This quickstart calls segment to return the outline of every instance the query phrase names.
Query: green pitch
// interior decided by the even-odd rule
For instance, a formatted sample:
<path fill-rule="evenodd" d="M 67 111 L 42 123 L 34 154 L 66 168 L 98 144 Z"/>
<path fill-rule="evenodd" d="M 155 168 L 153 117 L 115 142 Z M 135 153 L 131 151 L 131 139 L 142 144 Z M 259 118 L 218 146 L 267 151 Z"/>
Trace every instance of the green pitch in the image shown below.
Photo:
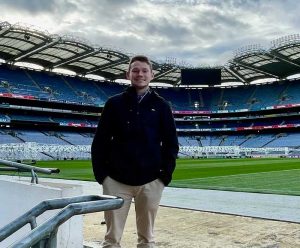
<path fill-rule="evenodd" d="M 300 159 L 178 159 L 177 166 L 173 176 L 173 180 L 170 186 L 175 187 L 180 187 L 204 189 L 227 190 L 233 191 L 254 192 L 279 194 L 300 195 Z M 38 161 L 36 166 L 52 168 L 58 168 L 61 170 L 60 174 L 55 174 L 50 177 L 81 180 L 94 180 L 93 174 L 90 161 L 75 161 Z M 40 178 L 45 175 L 39 174 Z"/>
<path fill-rule="evenodd" d="M 183 187 L 205 189 L 225 190 L 249 192 L 270 193 L 279 194 L 300 195 L 300 159 L 204 159 L 202 160 L 180 160 L 171 184 L 171 186 L 178 187 Z"/>

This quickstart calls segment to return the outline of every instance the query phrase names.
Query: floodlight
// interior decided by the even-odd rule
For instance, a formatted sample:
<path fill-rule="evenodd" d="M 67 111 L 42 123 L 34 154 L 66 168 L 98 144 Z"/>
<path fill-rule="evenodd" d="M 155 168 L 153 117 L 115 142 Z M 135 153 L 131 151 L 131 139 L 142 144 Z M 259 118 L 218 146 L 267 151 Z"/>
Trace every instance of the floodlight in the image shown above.
<path fill-rule="evenodd" d="M 26 40 L 29 40 L 30 39 L 30 35 L 26 33 L 24 36 L 25 41 Z"/>

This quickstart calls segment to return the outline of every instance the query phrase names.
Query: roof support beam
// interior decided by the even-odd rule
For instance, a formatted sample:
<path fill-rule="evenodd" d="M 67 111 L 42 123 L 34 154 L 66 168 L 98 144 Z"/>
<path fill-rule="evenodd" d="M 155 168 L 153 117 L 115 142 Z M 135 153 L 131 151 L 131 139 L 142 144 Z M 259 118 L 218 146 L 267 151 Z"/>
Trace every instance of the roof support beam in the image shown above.
<path fill-rule="evenodd" d="M 34 48 L 30 50 L 26 53 L 14 58 L 15 61 L 18 61 L 29 56 L 37 53 L 43 50 L 56 44 L 60 41 L 61 38 L 59 37 L 57 37 L 54 39 L 49 43 L 48 44 L 46 40 L 43 44 L 43 45 L 37 48 L 34 47 Z"/>
<path fill-rule="evenodd" d="M 64 60 L 64 61 L 53 65 L 53 68 L 56 68 L 60 66 L 74 62 L 86 57 L 91 56 L 98 52 L 99 51 L 90 50 L 85 52 L 81 55 L 77 56 L 75 54 L 75 57 L 72 57 L 69 59 Z"/>
<path fill-rule="evenodd" d="M 94 72 L 97 71 L 109 68 L 113 68 L 111 67 L 116 66 L 124 63 L 128 61 L 129 58 L 124 58 L 126 57 L 122 58 L 112 63 L 106 63 L 105 65 L 96 67 L 96 68 L 86 72 L 86 74 L 89 74 Z"/>
<path fill-rule="evenodd" d="M 263 74 L 266 75 L 276 78 L 278 78 L 278 76 L 273 74 L 269 72 L 264 71 L 252 66 L 252 65 L 247 64 L 243 62 L 234 60 L 234 64 L 235 63 L 238 65 L 240 65 L 248 69 L 253 70 L 255 71 Z"/>
<path fill-rule="evenodd" d="M 168 74 L 173 72 L 177 70 L 179 68 L 173 68 L 171 69 L 159 74 L 153 78 L 153 80 L 157 80 L 162 77 L 166 76 Z"/>
<path fill-rule="evenodd" d="M 156 81 L 155 80 L 159 82 L 159 79 L 169 74 L 170 73 L 175 72 L 178 68 L 176 67 L 174 67 L 169 70 L 163 72 L 154 77 L 152 81 Z M 178 83 L 181 79 L 181 77 L 178 77 L 173 81 L 172 82 L 173 85 L 179 84 Z"/>
<path fill-rule="evenodd" d="M 285 62 L 293 65 L 299 68 L 300 68 L 300 64 L 293 61 L 289 59 L 287 59 L 289 58 L 275 51 L 271 51 L 270 54 L 271 54 L 276 57 L 276 58 Z"/>
<path fill-rule="evenodd" d="M 239 79 L 242 83 L 247 84 L 249 84 L 249 81 L 243 78 L 241 75 L 230 68 L 226 67 L 224 67 L 224 68 L 227 72 L 231 74 L 235 77 Z"/>

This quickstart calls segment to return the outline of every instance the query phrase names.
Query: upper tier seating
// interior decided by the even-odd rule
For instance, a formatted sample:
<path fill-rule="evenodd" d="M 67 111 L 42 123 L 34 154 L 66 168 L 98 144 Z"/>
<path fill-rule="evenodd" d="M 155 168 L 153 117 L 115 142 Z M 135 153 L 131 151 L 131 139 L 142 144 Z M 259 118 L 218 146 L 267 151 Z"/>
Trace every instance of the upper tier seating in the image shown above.
<path fill-rule="evenodd" d="M 40 88 L 47 92 L 51 95 L 51 98 L 62 101 L 69 102 L 76 102 L 80 103 L 81 101 L 80 97 L 76 94 L 76 93 L 65 81 L 64 77 L 54 74 L 49 74 L 42 72 L 30 71 L 29 73 L 32 79 L 38 84 Z"/>
<path fill-rule="evenodd" d="M 3 66 L 0 66 L 0 93 L 7 93 L 18 94 L 23 95 L 34 96 L 38 98 L 43 98 L 43 97 L 47 98 L 49 97 L 49 93 L 43 91 L 30 77 L 27 71 L 17 68 L 11 69 L 7 67 Z"/>
<path fill-rule="evenodd" d="M 242 86 L 233 88 L 211 88 L 195 89 L 174 87 L 166 88 L 155 88 L 156 91 L 168 101 L 174 110 L 202 110 L 209 111 L 246 109 L 255 110 L 270 106 L 300 102 L 300 80 L 299 80 L 275 82 L 271 84 Z M 107 82 L 102 82 L 74 77 L 58 75 L 53 73 L 28 70 L 17 68 L 12 69 L 4 65 L 0 65 L 0 93 L 8 93 L 34 96 L 36 97 L 76 103 L 103 106 L 109 97 L 123 91 L 128 86 Z"/>
<path fill-rule="evenodd" d="M 88 104 L 92 104 L 100 106 L 104 105 L 107 99 L 107 95 L 102 91 L 101 92 L 101 88 L 96 86 L 96 84 L 91 81 L 86 80 L 84 81 L 79 78 L 72 78 L 70 77 L 65 79 L 66 82 L 79 97 L 81 102 L 87 103 Z"/>

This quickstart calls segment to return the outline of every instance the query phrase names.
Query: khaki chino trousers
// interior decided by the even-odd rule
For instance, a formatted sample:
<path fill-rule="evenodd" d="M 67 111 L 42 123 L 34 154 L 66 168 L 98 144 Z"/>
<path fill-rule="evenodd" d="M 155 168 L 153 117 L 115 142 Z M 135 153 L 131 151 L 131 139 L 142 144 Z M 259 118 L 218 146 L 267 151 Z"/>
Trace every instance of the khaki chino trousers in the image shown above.
<path fill-rule="evenodd" d="M 108 211 L 105 211 L 104 215 L 107 227 L 107 231 L 102 245 L 103 248 L 114 248 L 121 247 L 120 243 L 128 214 L 133 199 L 134 200 L 136 216 L 136 223 L 138 239 L 137 242 L 137 247 L 142 248 L 150 248 L 154 247 L 154 235 L 153 231 L 154 227 L 154 223 L 161 198 L 164 187 L 164 185 L 160 179 L 157 179 L 144 185 L 138 186 L 132 186 L 121 183 L 107 176 L 103 182 L 103 194 L 108 195 L 118 196 L 124 199 L 124 204 L 120 209 Z"/>

